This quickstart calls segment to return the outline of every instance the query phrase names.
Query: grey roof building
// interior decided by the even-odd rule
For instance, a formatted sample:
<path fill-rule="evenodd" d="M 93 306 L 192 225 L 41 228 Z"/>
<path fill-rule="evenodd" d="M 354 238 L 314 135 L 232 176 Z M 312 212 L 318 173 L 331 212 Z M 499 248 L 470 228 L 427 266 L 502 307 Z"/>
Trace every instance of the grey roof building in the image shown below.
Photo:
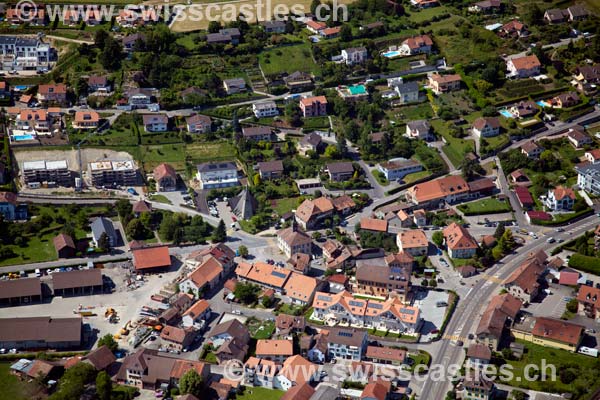
<path fill-rule="evenodd" d="M 92 231 L 92 236 L 95 246 L 98 246 L 98 242 L 103 233 L 107 235 L 109 240 L 110 246 L 115 246 L 118 242 L 117 235 L 113 225 L 112 221 L 104 217 L 100 217 L 95 219 L 90 226 Z"/>
<path fill-rule="evenodd" d="M 246 220 L 250 219 L 255 213 L 258 206 L 258 202 L 257 201 L 247 187 L 246 187 L 236 196 L 230 199 L 229 200 L 229 205 L 232 211 L 237 217 L 241 219 Z"/>

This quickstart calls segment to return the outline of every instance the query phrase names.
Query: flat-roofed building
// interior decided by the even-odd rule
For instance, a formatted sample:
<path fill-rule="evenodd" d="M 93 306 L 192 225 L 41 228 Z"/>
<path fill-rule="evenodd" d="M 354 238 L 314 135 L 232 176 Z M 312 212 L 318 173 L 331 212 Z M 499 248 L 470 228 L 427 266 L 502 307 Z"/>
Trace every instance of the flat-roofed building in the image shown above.
<path fill-rule="evenodd" d="M 59 272 L 52 274 L 52 285 L 54 296 L 64 296 L 82 294 L 90 294 L 102 292 L 103 284 L 102 273 L 100 269 L 88 269 L 86 270 L 76 270 L 64 272 Z"/>
<path fill-rule="evenodd" d="M 106 160 L 102 161 L 92 162 L 89 165 L 89 169 L 93 186 L 99 187 L 106 186 L 126 186 L 135 185 L 137 182 L 137 166 L 133 160 L 127 160 L 113 161 Z"/>
<path fill-rule="evenodd" d="M 82 317 L 53 318 L 48 316 L 40 316 L 38 317 L 8 318 L 0 318 L 0 347 L 5 348 L 15 348 L 19 350 L 40 349 L 72 349 L 81 347 L 82 337 Z"/>
<path fill-rule="evenodd" d="M 200 184 L 200 189 L 206 189 L 221 188 L 235 186 L 239 184 L 237 172 L 237 165 L 233 162 L 230 161 L 226 162 L 209 162 L 197 165 L 197 172 L 196 176 Z"/>
<path fill-rule="evenodd" d="M 22 173 L 26 184 L 30 187 L 39 187 L 43 184 L 49 186 L 72 186 L 73 182 L 73 178 L 71 172 L 68 168 L 68 164 L 66 160 L 50 161 L 38 160 L 40 161 L 24 161 L 23 166 Z"/>

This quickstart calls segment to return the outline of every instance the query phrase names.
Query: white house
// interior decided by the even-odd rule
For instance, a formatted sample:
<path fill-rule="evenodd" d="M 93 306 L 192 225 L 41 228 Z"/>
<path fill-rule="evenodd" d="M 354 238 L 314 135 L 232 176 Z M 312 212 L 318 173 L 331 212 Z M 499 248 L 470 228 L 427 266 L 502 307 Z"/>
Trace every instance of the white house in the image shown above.
<path fill-rule="evenodd" d="M 258 118 L 262 118 L 275 116 L 280 115 L 276 103 L 273 101 L 265 101 L 267 102 L 253 103 L 253 109 L 254 115 Z"/>
<path fill-rule="evenodd" d="M 351 65 L 360 64 L 367 60 L 368 54 L 367 49 L 364 47 L 353 48 L 343 49 L 341 53 L 342 58 L 347 65 Z"/>
<path fill-rule="evenodd" d="M 500 122 L 498 118 L 492 117 L 480 117 L 473 122 L 472 129 L 473 134 L 479 137 L 491 137 L 496 136 L 500 134 Z"/>
<path fill-rule="evenodd" d="M 411 121 L 406 124 L 406 135 L 410 138 L 425 140 L 430 140 L 434 137 L 431 133 L 431 127 L 428 121 L 424 120 L 418 120 L 414 121 Z"/>
<path fill-rule="evenodd" d="M 182 315 L 182 324 L 184 328 L 193 328 L 202 329 L 207 326 L 206 322 L 209 318 L 211 312 L 210 305 L 206 299 L 200 299 L 185 311 Z"/>
<path fill-rule="evenodd" d="M 164 114 L 147 114 L 143 116 L 143 122 L 144 128 L 146 132 L 163 132 L 167 131 L 168 127 L 168 116 Z"/>
<path fill-rule="evenodd" d="M 387 180 L 391 181 L 401 179 L 405 176 L 412 173 L 420 171 L 423 169 L 422 165 L 418 162 L 411 159 L 407 159 L 397 158 L 385 163 L 380 163 L 377 167 L 379 171 L 383 173 Z"/>
<path fill-rule="evenodd" d="M 416 102 L 419 100 L 419 87 L 418 83 L 413 81 L 414 82 L 409 82 L 400 84 L 395 86 L 394 90 L 398 94 L 399 100 L 401 104 Z"/>
<path fill-rule="evenodd" d="M 554 189 L 549 190 L 546 198 L 544 204 L 547 208 L 553 211 L 572 210 L 573 206 L 575 202 L 576 198 L 574 191 L 570 188 L 566 188 L 562 186 L 559 186 Z"/>
<path fill-rule="evenodd" d="M 200 183 L 200 188 L 205 189 L 220 188 L 234 186 L 239 184 L 237 172 L 237 165 L 233 162 L 210 162 L 197 165 L 197 172 L 196 177 Z"/>

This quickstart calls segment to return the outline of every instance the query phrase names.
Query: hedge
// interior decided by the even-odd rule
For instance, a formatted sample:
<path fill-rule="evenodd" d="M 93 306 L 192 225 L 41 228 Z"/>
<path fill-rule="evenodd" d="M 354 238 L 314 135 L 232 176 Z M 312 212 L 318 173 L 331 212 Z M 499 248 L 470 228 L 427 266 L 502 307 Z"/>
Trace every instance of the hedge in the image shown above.
<path fill-rule="evenodd" d="M 593 214 L 593 209 L 588 208 L 581 211 L 574 213 L 567 219 L 562 219 L 558 221 L 553 220 L 551 221 L 545 221 L 534 219 L 532 219 L 532 224 L 536 225 L 547 226 L 558 226 L 565 225 L 569 222 L 573 221 L 579 218 Z"/>
<path fill-rule="evenodd" d="M 579 270 L 597 275 L 600 274 L 600 258 L 597 257 L 587 256 L 577 253 L 575 253 L 570 257 L 569 262 L 569 266 L 578 270 Z"/>

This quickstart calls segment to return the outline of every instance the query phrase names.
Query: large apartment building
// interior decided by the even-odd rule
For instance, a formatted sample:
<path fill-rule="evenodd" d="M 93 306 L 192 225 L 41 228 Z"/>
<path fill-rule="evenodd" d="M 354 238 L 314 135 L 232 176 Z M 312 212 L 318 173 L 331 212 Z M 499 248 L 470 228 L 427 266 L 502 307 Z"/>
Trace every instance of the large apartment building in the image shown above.
<path fill-rule="evenodd" d="M 39 70 L 48 69 L 51 57 L 51 48 L 49 44 L 44 43 L 40 40 L 36 38 L 30 38 L 11 36 L 0 36 L 0 48 L 1 70 Z"/>
<path fill-rule="evenodd" d="M 196 177 L 200 183 L 200 188 L 205 189 L 220 188 L 234 186 L 239 184 L 237 172 L 237 165 L 233 162 L 209 162 L 197 165 L 197 173 Z"/>
<path fill-rule="evenodd" d="M 89 164 L 89 172 L 91 177 L 92 185 L 97 187 L 106 186 L 128 186 L 136 184 L 137 180 L 137 166 L 133 160 L 126 160 L 112 161 L 106 160 L 104 161 L 93 162 Z"/>
<path fill-rule="evenodd" d="M 42 185 L 53 186 L 71 186 L 73 183 L 73 178 L 71 172 L 68 168 L 68 164 L 66 160 L 54 161 L 47 161 L 41 160 L 39 161 L 28 161 L 24 162 L 22 172 L 25 182 L 29 187 L 34 188 L 41 187 Z"/>

